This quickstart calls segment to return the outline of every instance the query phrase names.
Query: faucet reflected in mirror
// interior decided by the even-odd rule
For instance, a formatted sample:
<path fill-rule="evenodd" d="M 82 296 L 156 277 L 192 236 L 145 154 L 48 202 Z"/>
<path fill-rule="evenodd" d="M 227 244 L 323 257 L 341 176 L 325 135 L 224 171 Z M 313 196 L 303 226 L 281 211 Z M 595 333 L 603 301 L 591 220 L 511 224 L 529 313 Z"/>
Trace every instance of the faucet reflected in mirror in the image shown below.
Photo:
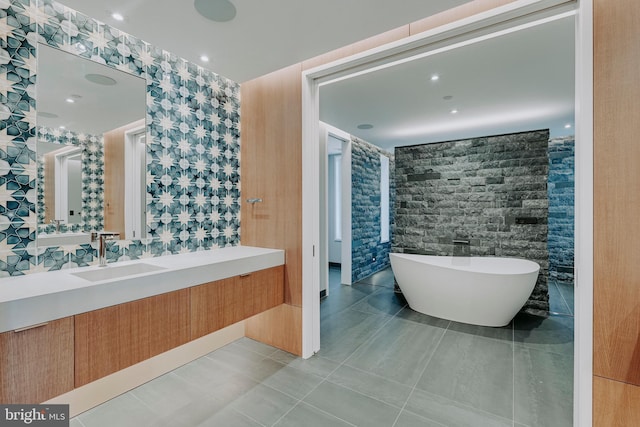
<path fill-rule="evenodd" d="M 55 225 L 55 232 L 58 233 L 60 232 L 60 226 L 64 221 L 65 220 L 57 219 L 52 219 L 49 221 Z"/>

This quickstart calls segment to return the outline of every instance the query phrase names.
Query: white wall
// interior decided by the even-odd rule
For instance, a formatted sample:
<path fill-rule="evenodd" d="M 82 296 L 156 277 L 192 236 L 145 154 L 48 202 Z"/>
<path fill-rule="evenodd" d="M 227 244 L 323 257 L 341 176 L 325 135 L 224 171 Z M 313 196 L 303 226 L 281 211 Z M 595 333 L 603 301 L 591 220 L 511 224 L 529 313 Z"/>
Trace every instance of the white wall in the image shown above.
<path fill-rule="evenodd" d="M 342 245 L 341 240 L 335 240 L 336 232 L 336 185 L 340 185 L 340 183 L 336 183 L 336 171 L 335 158 L 337 155 L 329 155 L 328 170 L 328 187 L 327 191 L 328 219 L 328 249 L 329 253 L 328 260 L 331 263 L 336 263 L 340 264 L 342 262 L 341 257 L 342 257 L 341 248 Z"/>
<path fill-rule="evenodd" d="M 75 224 L 81 222 L 82 198 L 82 185 L 81 162 L 80 160 L 76 160 L 68 159 L 68 210 L 69 208 L 68 217 L 68 224 Z M 69 215 L 72 210 L 74 215 Z"/>

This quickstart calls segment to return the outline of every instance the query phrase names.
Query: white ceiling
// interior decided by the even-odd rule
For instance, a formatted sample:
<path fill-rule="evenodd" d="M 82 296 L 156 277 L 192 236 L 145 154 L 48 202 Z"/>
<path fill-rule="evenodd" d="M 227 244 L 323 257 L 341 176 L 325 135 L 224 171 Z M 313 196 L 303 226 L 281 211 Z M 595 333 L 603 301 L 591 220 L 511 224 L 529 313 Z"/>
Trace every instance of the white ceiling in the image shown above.
<path fill-rule="evenodd" d="M 61 0 L 61 3 L 189 60 L 202 65 L 225 77 L 240 83 L 391 29 L 398 27 L 464 3 L 470 0 L 321 0 L 231 0 L 238 12 L 232 21 L 219 23 L 205 19 L 194 10 L 193 1 L 155 0 Z M 120 12 L 126 19 L 122 22 L 114 21 L 111 12 Z M 203 64 L 199 59 L 203 53 L 210 57 L 209 64 Z"/>
<path fill-rule="evenodd" d="M 38 48 L 38 63 L 39 67 L 37 84 L 38 106 L 38 125 L 53 128 L 64 126 L 69 130 L 79 133 L 98 135 L 145 117 L 146 111 L 146 84 L 144 79 L 132 75 L 98 63 L 67 53 L 39 43 Z M 98 74 L 114 79 L 116 84 L 109 86 L 94 83 L 86 79 L 87 74 Z M 75 103 L 68 103 L 66 99 L 75 97 Z M 58 116 L 49 118 L 47 113 Z"/>
<path fill-rule="evenodd" d="M 573 134 L 573 129 L 563 129 L 566 122 L 573 125 L 574 105 L 574 18 L 569 17 L 398 66 L 326 86 L 321 89 L 321 120 L 386 149 L 396 146 L 547 128 L 551 129 L 553 135 Z M 114 0 L 106 3 L 96 0 L 61 0 L 64 4 L 236 81 L 242 82 L 466 2 L 468 0 L 402 0 L 402 8 L 387 0 L 326 0 L 321 2 L 297 0 L 231 0 L 237 8 L 237 17 L 230 22 L 218 23 L 203 18 L 194 9 L 192 0 L 177 8 L 172 0 Z M 125 15 L 125 22 L 116 22 L 109 16 L 115 10 Z M 358 130 L 357 124 L 374 124 L 372 130 Z M 199 58 L 205 52 L 212 60 L 202 65 Z M 438 73 L 441 79 L 435 83 L 428 80 L 432 73 Z M 459 111 L 455 116 L 449 113 L 454 107 Z M 446 95 L 453 96 L 451 100 L 443 100 Z M 39 110 L 44 107 L 39 98 Z"/>
<path fill-rule="evenodd" d="M 386 149 L 398 146 L 550 128 L 553 135 L 575 134 L 573 128 L 565 129 L 565 124 L 574 122 L 574 17 L 570 17 L 552 22 L 372 73 L 321 87 L 320 120 Z M 372 124 L 375 128 L 368 130 L 357 130 L 358 124 Z M 430 79 L 431 74 L 438 74 L 441 78 L 434 83 Z M 458 109 L 458 114 L 451 114 L 451 109 Z M 452 96 L 452 100 L 443 100 L 446 95 Z"/>

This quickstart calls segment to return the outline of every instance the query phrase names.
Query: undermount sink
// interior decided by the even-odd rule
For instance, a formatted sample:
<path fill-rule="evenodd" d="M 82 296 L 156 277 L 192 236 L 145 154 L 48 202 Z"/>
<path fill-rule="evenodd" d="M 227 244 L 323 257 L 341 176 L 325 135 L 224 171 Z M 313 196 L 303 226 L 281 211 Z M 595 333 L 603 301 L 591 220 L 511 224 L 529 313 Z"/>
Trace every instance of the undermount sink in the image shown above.
<path fill-rule="evenodd" d="M 154 265 L 141 263 L 122 266 L 110 266 L 93 270 L 83 271 L 72 273 L 71 274 L 77 277 L 93 282 L 124 277 L 126 276 L 165 270 L 166 268 Z"/>

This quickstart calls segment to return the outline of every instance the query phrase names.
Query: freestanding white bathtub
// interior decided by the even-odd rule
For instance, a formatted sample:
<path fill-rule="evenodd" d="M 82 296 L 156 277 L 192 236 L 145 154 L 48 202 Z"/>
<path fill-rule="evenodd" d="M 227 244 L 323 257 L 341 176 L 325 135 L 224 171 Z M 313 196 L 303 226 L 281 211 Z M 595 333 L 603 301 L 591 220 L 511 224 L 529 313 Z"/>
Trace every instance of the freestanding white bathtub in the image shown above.
<path fill-rule="evenodd" d="M 397 282 L 410 307 L 414 310 L 429 315 L 449 320 L 471 324 L 497 327 L 507 325 L 523 306 L 532 292 L 536 282 L 540 267 L 536 262 L 515 258 L 435 256 L 392 253 L 390 257 L 393 272 Z"/>

